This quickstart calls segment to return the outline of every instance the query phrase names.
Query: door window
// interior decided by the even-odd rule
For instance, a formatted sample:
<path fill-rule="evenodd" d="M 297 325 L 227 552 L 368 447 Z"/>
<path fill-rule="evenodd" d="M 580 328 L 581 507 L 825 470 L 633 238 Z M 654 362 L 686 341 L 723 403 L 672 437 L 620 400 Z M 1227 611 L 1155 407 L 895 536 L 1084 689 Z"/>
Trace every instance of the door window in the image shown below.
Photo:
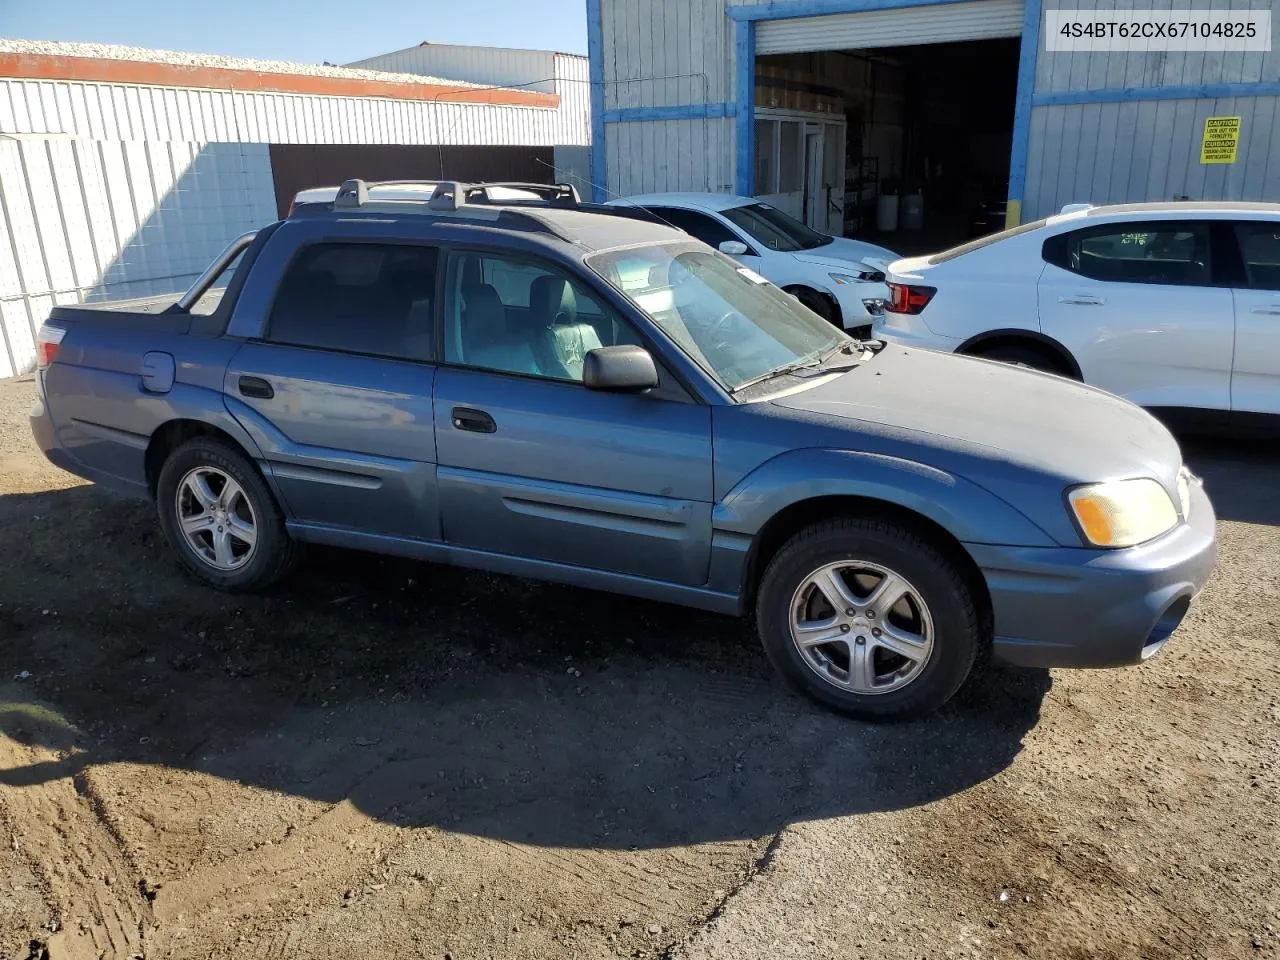
<path fill-rule="evenodd" d="M 403 244 L 349 243 L 321 243 L 305 248 L 286 269 L 270 313 L 266 339 L 276 343 L 411 360 L 430 360 L 434 336 L 433 302 L 435 295 L 438 251 L 431 247 Z"/>
<path fill-rule="evenodd" d="M 1053 239 L 1056 243 L 1046 243 L 1046 258 L 1067 270 L 1093 279 L 1114 282 L 1207 286 L 1210 282 L 1209 228 L 1207 223 L 1152 222 L 1115 224 L 1080 230 Z"/>
<path fill-rule="evenodd" d="M 448 299 L 445 312 L 445 358 L 448 362 L 497 371 L 580 383 L 586 353 L 599 346 L 641 343 L 634 331 L 581 282 L 534 260 L 471 252 L 452 255 L 447 279 Z"/>
<path fill-rule="evenodd" d="M 1280 223 L 1259 221 L 1236 224 L 1236 231 L 1245 266 L 1249 286 L 1257 289 L 1280 290 Z"/>
<path fill-rule="evenodd" d="M 663 208 L 649 208 L 654 214 L 706 244 L 716 249 L 722 241 L 740 240 L 729 228 L 705 213 L 679 208 L 661 207 Z"/>

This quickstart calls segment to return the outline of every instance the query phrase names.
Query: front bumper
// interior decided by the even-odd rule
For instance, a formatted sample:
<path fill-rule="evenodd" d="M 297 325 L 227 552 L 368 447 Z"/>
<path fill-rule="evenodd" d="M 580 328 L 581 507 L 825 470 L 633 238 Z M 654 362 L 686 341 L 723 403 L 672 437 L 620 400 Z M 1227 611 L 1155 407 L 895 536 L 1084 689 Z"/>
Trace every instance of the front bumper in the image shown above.
<path fill-rule="evenodd" d="M 1212 573 L 1216 559 L 1216 516 L 1201 483 L 1193 483 L 1190 521 L 1150 543 L 1122 550 L 1096 550 L 1073 548 L 1035 548 L 966 544 L 985 576 L 992 601 L 995 629 L 994 654 L 1007 662 L 1030 667 L 1114 667 L 1139 663 L 1160 650 Z"/>

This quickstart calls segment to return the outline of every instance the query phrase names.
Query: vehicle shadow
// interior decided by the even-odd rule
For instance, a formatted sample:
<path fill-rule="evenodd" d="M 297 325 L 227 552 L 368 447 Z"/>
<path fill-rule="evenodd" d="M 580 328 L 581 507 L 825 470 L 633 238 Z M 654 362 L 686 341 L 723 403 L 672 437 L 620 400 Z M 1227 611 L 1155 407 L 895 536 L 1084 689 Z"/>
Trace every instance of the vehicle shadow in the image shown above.
<path fill-rule="evenodd" d="M 1275 495 L 1276 478 L 1280 476 L 1280 444 L 1274 439 L 1252 441 L 1184 435 L 1179 437 L 1187 463 L 1205 482 L 1206 488 L 1219 519 L 1266 525 L 1280 526 L 1280 500 Z"/>
<path fill-rule="evenodd" d="M 6 664 L 31 676 L 0 686 L 0 734 L 57 751 L 54 759 L 0 771 L 0 790 L 77 774 L 86 767 L 125 762 L 192 770 L 248 785 L 328 802 L 347 800 L 372 818 L 545 846 L 644 848 L 763 836 L 799 820 L 908 807 L 945 797 L 996 775 L 1015 759 L 1050 687 L 1049 673 L 994 666 L 932 719 L 896 725 L 866 725 L 832 715 L 782 688 L 770 672 L 748 623 L 657 603 L 343 551 L 316 551 L 291 581 L 262 596 L 229 596 L 202 588 L 180 571 L 162 543 L 150 508 L 83 488 L 0 498 L 0 626 Z"/>

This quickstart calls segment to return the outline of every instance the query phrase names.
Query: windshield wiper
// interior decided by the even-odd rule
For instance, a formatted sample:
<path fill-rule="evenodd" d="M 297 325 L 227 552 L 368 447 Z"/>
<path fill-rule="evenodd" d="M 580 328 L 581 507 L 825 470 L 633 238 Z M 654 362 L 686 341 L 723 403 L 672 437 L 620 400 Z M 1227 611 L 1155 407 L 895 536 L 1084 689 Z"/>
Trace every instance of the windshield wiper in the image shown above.
<path fill-rule="evenodd" d="M 776 368 L 743 382 L 730 390 L 730 394 L 735 394 L 751 386 L 772 378 L 788 375 L 794 375 L 806 370 L 819 369 L 825 363 L 838 353 L 851 349 L 858 341 L 848 340 L 838 342 L 830 348 L 814 356 L 810 356 Z"/>

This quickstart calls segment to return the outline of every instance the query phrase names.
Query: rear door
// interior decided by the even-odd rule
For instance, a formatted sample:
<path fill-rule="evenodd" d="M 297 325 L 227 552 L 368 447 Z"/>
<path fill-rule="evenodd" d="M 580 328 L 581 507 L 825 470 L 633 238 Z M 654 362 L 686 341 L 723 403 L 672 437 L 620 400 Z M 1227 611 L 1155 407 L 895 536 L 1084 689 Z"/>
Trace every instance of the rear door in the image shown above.
<path fill-rule="evenodd" d="M 1236 318 L 1236 345 L 1232 377 L 1232 411 L 1241 414 L 1280 414 L 1280 220 L 1240 222 L 1234 225 L 1244 269 L 1244 281 L 1233 290 Z"/>
<path fill-rule="evenodd" d="M 1084 228 L 1051 238 L 1045 245 L 1046 264 L 1037 286 L 1041 330 L 1071 350 L 1086 381 L 1148 407 L 1182 407 L 1229 410 L 1234 314 L 1231 290 L 1214 284 L 1210 223 L 1203 221 L 1116 222 Z"/>
<path fill-rule="evenodd" d="M 288 263 L 261 263 L 256 273 L 284 276 L 277 289 L 245 290 L 231 328 L 255 331 L 230 361 L 223 386 L 228 408 L 255 437 L 294 521 L 311 527 L 438 540 L 439 536 L 432 393 L 436 371 L 433 355 L 438 249 L 378 235 L 377 223 L 353 229 L 360 236 L 326 239 L 320 222 L 290 222 L 281 228 L 276 255 Z"/>
<path fill-rule="evenodd" d="M 435 391 L 439 491 L 445 541 L 462 547 L 686 584 L 706 583 L 710 551 L 712 476 L 710 411 L 662 371 L 663 385 L 643 395 L 590 391 L 580 383 L 583 349 L 642 340 L 598 289 L 555 264 L 502 251 L 458 250 L 450 256 L 442 318 L 444 351 Z M 550 283 L 557 285 L 549 305 L 544 291 Z"/>

